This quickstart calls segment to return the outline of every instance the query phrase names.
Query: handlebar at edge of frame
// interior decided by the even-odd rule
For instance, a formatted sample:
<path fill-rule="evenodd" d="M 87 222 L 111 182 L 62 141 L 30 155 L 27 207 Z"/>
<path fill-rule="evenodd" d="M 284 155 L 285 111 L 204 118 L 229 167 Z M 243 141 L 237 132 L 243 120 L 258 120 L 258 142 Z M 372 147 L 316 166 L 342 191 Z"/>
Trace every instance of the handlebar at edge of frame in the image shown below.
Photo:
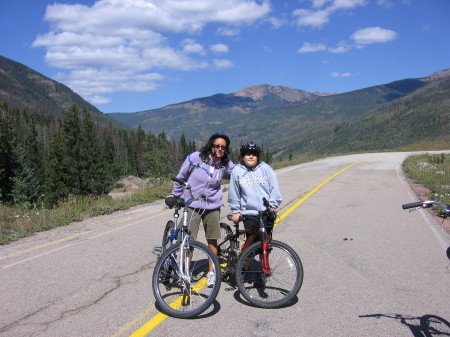
<path fill-rule="evenodd" d="M 437 206 L 438 207 L 444 212 L 450 215 L 450 206 L 447 206 L 437 201 L 433 200 L 426 200 L 424 201 L 410 203 L 402 205 L 403 210 L 404 209 L 415 208 L 421 208 L 419 207 L 425 208 L 429 208 L 433 205 Z"/>
<path fill-rule="evenodd" d="M 404 204 L 402 206 L 403 209 L 406 209 L 418 207 L 423 207 L 423 202 L 416 202 L 412 203 Z"/>

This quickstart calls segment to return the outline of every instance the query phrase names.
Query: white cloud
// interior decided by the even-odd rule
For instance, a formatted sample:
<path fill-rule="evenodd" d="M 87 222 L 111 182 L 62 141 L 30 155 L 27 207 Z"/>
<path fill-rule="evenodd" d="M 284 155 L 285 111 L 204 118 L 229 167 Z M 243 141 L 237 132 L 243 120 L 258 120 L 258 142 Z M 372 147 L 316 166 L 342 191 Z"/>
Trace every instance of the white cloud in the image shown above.
<path fill-rule="evenodd" d="M 329 74 L 329 76 L 334 77 L 349 77 L 353 76 L 352 74 L 348 72 L 342 73 L 337 72 L 333 72 Z"/>
<path fill-rule="evenodd" d="M 231 37 L 239 35 L 241 31 L 237 28 L 224 27 L 220 27 L 217 31 L 217 33 L 218 35 Z"/>
<path fill-rule="evenodd" d="M 312 0 L 313 9 L 304 9 L 304 8 L 293 10 L 293 16 L 297 18 L 297 25 L 302 26 L 310 26 L 316 28 L 321 28 L 322 26 L 330 21 L 330 17 L 334 12 L 344 10 L 349 10 L 357 7 L 366 5 L 367 1 L 365 0 Z"/>
<path fill-rule="evenodd" d="M 308 53 L 322 51 L 327 49 L 326 45 L 322 43 L 316 43 L 304 42 L 301 48 L 299 48 L 297 52 L 302 53 Z"/>
<path fill-rule="evenodd" d="M 228 53 L 229 51 L 229 47 L 227 45 L 220 43 L 218 43 L 210 46 L 210 50 L 216 53 Z"/>
<path fill-rule="evenodd" d="M 383 43 L 388 42 L 397 38 L 397 33 L 391 30 L 385 29 L 378 27 L 369 27 L 358 30 L 352 34 L 351 39 L 355 41 L 359 45 L 364 45 L 376 43 Z"/>
<path fill-rule="evenodd" d="M 216 69 L 224 69 L 233 67 L 234 65 L 232 61 L 225 59 L 215 59 L 213 62 L 215 70 Z"/>
<path fill-rule="evenodd" d="M 182 42 L 182 49 L 184 53 L 189 54 L 196 54 L 203 55 L 205 54 L 203 46 L 192 39 L 184 39 Z"/>
<path fill-rule="evenodd" d="M 298 26 L 308 26 L 317 27 L 315 28 L 321 27 L 330 20 L 329 19 L 330 12 L 322 10 L 320 11 L 314 11 L 302 9 L 298 9 L 293 12 L 293 15 L 298 17 L 297 22 Z"/>
<path fill-rule="evenodd" d="M 344 41 L 342 41 L 338 43 L 337 47 L 333 48 L 328 48 L 328 52 L 329 51 L 332 53 L 345 53 L 349 51 L 352 47 L 346 42 Z"/>
<path fill-rule="evenodd" d="M 252 24 L 259 20 L 266 20 L 271 9 L 268 1 L 246 0 L 98 0 L 91 6 L 76 4 L 57 3 L 48 6 L 44 18 L 50 25 L 50 32 L 36 37 L 33 46 L 46 48 L 45 60 L 49 65 L 64 70 L 57 75 L 62 81 L 85 98 L 94 102 L 107 102 L 108 98 L 99 95 L 121 91 L 145 91 L 154 90 L 166 77 L 153 71 L 176 70 L 189 71 L 208 68 L 225 69 L 233 66 L 233 61 L 209 59 L 201 41 L 183 37 L 188 34 L 196 34 L 197 38 L 207 24 L 221 24 L 225 27 L 219 30 L 219 34 L 231 36 L 239 34 L 239 25 Z M 228 47 L 217 43 L 211 50 L 215 52 L 226 52 Z M 181 33 L 181 43 L 174 41 L 179 41 Z"/>

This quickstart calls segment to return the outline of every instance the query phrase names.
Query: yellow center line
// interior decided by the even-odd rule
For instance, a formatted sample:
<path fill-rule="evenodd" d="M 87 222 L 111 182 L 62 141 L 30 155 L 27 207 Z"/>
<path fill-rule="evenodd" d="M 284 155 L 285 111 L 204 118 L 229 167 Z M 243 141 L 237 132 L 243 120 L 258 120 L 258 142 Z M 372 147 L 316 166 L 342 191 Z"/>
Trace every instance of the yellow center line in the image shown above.
<path fill-rule="evenodd" d="M 128 337 L 144 337 L 157 326 L 170 316 L 168 316 L 160 312 L 134 332 Z M 193 292 L 199 292 L 202 288 L 206 286 L 206 278 L 201 278 L 203 279 L 199 280 L 192 289 Z M 169 305 L 172 308 L 176 310 L 182 305 L 183 298 L 180 296 Z"/>
<path fill-rule="evenodd" d="M 142 217 L 155 213 L 165 210 L 164 209 L 160 209 L 158 210 L 149 212 L 135 216 L 127 218 L 108 224 L 105 226 L 100 226 L 94 229 L 89 230 L 69 236 L 37 246 L 32 247 L 21 251 L 3 256 L 0 257 L 0 261 L 8 259 L 19 255 L 50 246 L 63 242 L 97 231 L 106 227 L 107 226 L 111 226 Z"/>
<path fill-rule="evenodd" d="M 344 172 L 350 168 L 358 164 L 368 161 L 376 159 L 377 158 L 370 158 L 372 159 L 368 159 L 356 162 L 345 167 L 343 169 L 332 175 L 328 178 L 318 185 L 302 198 L 298 201 L 286 211 L 278 217 L 276 221 L 275 222 L 274 227 L 276 226 L 293 211 L 303 203 L 310 197 L 326 184 L 337 176 Z"/>
<path fill-rule="evenodd" d="M 277 225 L 293 211 L 326 184 L 340 174 L 344 172 L 350 168 L 358 164 L 368 161 L 376 159 L 377 158 L 368 159 L 356 162 L 345 167 L 341 170 L 328 178 L 318 185 L 313 189 L 306 195 L 298 201 L 286 211 L 285 211 L 279 216 L 274 225 L 275 226 Z M 159 312 L 148 321 L 145 323 L 133 333 L 128 337 L 144 337 L 149 334 L 152 330 L 164 321 L 168 316 L 164 314 Z M 131 328 L 131 322 L 120 329 L 120 331 L 124 331 L 124 327 Z M 180 297 L 171 304 L 171 306 L 180 301 Z M 120 336 L 116 334 L 112 336 Z M 134 319 L 132 322 L 137 322 Z M 138 316 L 142 317 L 142 314 Z M 154 306 L 152 304 L 152 309 Z"/>

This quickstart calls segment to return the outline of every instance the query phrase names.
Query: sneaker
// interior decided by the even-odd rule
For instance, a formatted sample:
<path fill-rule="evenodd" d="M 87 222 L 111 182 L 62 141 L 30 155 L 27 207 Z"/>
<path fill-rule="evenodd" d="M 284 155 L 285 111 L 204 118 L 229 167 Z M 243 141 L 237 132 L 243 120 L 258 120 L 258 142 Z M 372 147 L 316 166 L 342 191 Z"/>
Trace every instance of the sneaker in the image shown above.
<path fill-rule="evenodd" d="M 208 272 L 207 275 L 207 287 L 212 288 L 214 286 L 215 282 L 215 273 L 213 272 Z"/>

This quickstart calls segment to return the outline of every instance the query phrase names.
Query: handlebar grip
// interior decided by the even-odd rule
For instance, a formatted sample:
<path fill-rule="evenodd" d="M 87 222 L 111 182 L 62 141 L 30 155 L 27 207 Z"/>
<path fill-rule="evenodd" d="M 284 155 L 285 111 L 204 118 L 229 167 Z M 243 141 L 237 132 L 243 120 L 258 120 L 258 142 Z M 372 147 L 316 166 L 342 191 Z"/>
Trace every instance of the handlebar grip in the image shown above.
<path fill-rule="evenodd" d="M 416 202 L 412 203 L 404 204 L 402 206 L 403 209 L 406 209 L 418 207 L 423 207 L 423 203 L 421 200 L 420 202 Z"/>
<path fill-rule="evenodd" d="M 189 189 L 190 187 L 190 185 L 186 182 L 185 182 L 182 180 L 175 177 L 173 177 L 170 179 L 184 186 L 184 188 Z"/>
<path fill-rule="evenodd" d="M 228 214 L 227 217 L 228 220 L 231 221 L 232 221 L 232 218 L 233 214 Z M 239 219 L 239 221 L 241 221 L 245 220 L 245 217 L 241 215 Z"/>
<path fill-rule="evenodd" d="M 263 198 L 263 205 L 267 208 L 271 207 L 270 206 L 270 205 L 269 201 L 265 198 Z"/>

